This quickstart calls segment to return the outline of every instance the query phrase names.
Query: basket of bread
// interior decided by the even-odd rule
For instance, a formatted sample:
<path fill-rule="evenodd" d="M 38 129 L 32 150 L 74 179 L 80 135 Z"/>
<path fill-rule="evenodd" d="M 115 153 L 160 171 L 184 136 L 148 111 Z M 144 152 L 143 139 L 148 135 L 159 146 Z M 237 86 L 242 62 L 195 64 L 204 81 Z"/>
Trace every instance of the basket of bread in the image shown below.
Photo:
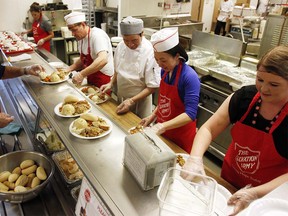
<path fill-rule="evenodd" d="M 0 156 L 0 163 L 1 164 L 0 171 L 0 200 L 2 201 L 14 203 L 20 203 L 25 202 L 32 199 L 38 195 L 45 187 L 48 184 L 54 173 L 54 163 L 46 156 L 42 154 L 37 152 L 27 151 L 16 151 Z"/>

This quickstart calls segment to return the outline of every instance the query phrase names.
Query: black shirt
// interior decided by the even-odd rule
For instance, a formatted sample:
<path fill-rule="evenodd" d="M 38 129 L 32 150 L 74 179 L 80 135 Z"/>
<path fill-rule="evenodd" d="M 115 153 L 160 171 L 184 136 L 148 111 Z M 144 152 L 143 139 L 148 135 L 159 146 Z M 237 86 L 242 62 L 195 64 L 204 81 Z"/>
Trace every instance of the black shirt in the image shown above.
<path fill-rule="evenodd" d="M 244 115 L 248 108 L 253 98 L 257 92 L 255 85 L 251 86 L 245 86 L 235 92 L 231 99 L 229 106 L 229 112 L 230 120 L 232 124 L 239 120 Z M 279 126 L 274 130 L 272 134 L 277 152 L 284 158 L 288 159 L 288 116 L 286 116 Z M 266 126 L 269 126 L 271 120 L 264 119 L 259 113 L 256 125 L 252 125 L 252 119 L 254 111 L 255 106 L 252 108 L 253 112 L 250 112 L 247 116 L 245 120 L 244 118 L 243 124 L 248 125 L 262 131 L 265 131 Z"/>

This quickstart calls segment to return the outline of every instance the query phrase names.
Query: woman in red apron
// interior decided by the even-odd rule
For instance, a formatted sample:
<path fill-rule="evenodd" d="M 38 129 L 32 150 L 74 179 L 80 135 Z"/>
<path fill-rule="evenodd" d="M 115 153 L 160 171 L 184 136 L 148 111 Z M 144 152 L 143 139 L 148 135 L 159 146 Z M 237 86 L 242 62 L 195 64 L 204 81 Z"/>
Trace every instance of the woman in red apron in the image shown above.
<path fill-rule="evenodd" d="M 109 36 L 101 29 L 97 28 L 91 28 L 85 24 L 85 20 L 86 22 L 85 14 L 81 12 L 73 12 L 64 17 L 64 18 L 69 29 L 72 33 L 78 42 L 79 40 L 80 59 L 71 65 L 70 64 L 69 70 L 73 71 L 76 70 L 82 70 L 73 76 L 73 83 L 78 84 L 82 84 L 84 77 L 87 77 L 87 82 L 96 86 L 100 88 L 103 85 L 109 83 L 114 71 L 112 48 Z"/>
<path fill-rule="evenodd" d="M 185 151 L 190 152 L 195 134 L 196 134 L 196 117 L 199 99 L 200 86 L 200 82 L 196 73 L 192 68 L 184 63 L 189 59 L 185 50 L 179 45 L 178 28 L 166 28 L 151 36 L 151 41 L 153 45 L 155 58 L 157 62 L 162 69 L 162 76 L 160 84 L 158 99 L 158 105 L 151 116 L 142 120 L 141 124 L 146 126 L 156 119 L 157 124 L 151 127 L 157 134 L 161 134 L 175 143 Z"/>
<path fill-rule="evenodd" d="M 39 4 L 34 2 L 30 7 L 30 11 L 34 21 L 32 25 L 32 29 L 27 32 L 27 33 L 32 31 L 35 42 L 39 48 L 43 48 L 50 52 L 50 41 L 54 36 L 54 34 L 52 30 L 52 26 L 51 23 L 46 16 L 43 15 L 42 12 L 41 8 Z"/>
<path fill-rule="evenodd" d="M 234 212 L 230 215 L 234 215 L 250 204 L 254 200 L 265 195 L 283 183 L 288 181 L 288 111 L 288 66 L 282 63 L 288 61 L 288 46 L 280 46 L 274 48 L 264 55 L 257 65 L 256 86 L 245 86 L 227 98 L 216 112 L 198 131 L 194 141 L 191 153 L 191 158 L 185 162 L 184 169 L 194 171 L 203 172 L 204 168 L 194 162 L 202 160 L 203 155 L 214 138 L 229 126 L 230 123 L 234 124 L 231 130 L 232 140 L 224 159 L 221 176 L 237 188 L 242 188 L 229 199 L 228 203 L 235 205 Z M 189 176 L 182 175 L 185 179 Z"/>

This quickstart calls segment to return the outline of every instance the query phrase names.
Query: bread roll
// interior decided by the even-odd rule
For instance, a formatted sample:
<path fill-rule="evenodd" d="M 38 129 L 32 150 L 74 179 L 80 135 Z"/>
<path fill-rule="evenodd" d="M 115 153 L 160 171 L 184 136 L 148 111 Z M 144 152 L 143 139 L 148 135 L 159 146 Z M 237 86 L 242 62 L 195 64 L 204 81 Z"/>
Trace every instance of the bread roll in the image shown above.
<path fill-rule="evenodd" d="M 69 95 L 64 98 L 64 103 L 72 103 L 80 101 L 78 100 L 80 99 L 73 95 Z"/>
<path fill-rule="evenodd" d="M 80 117 L 86 120 L 91 121 L 93 122 L 98 121 L 98 117 L 93 114 L 89 113 L 85 113 L 80 116 Z"/>
<path fill-rule="evenodd" d="M 90 87 L 89 87 L 87 91 L 88 93 L 89 94 L 93 94 L 98 92 L 94 89 L 95 88 Z"/>

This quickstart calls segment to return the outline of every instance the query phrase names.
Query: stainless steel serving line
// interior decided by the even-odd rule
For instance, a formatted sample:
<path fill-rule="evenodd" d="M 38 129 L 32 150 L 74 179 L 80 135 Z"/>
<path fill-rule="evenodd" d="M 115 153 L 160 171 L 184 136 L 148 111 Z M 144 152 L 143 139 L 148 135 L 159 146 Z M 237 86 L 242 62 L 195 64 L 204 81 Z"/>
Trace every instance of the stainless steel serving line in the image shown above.
<path fill-rule="evenodd" d="M 74 137 L 69 131 L 69 126 L 74 119 L 72 118 L 62 118 L 57 116 L 54 112 L 54 107 L 64 99 L 68 94 L 72 94 L 80 98 L 85 98 L 70 81 L 55 85 L 50 85 L 42 84 L 37 77 L 30 76 L 19 78 L 15 87 L 15 80 L 10 80 L 5 83 L 18 101 L 18 95 L 22 96 L 20 84 L 24 87 L 30 95 L 25 102 L 19 100 L 17 105 L 27 104 L 34 107 L 33 102 L 34 101 L 41 110 L 40 116 L 44 116 L 56 131 L 68 150 L 71 154 L 101 199 L 101 200 L 112 215 L 158 215 L 159 208 L 156 194 L 157 188 L 146 192 L 142 191 L 132 176 L 123 165 L 124 139 L 127 133 L 120 128 L 109 116 L 106 116 L 105 112 L 96 105 L 92 105 L 92 112 L 97 115 L 104 116 L 111 120 L 113 127 L 112 132 L 105 137 L 93 140 L 85 140 Z M 14 65 L 20 66 L 29 65 L 35 63 L 40 63 L 47 71 L 52 70 L 45 60 L 35 52 L 31 53 L 32 59 L 24 62 L 20 62 Z M 60 61 L 54 56 L 47 52 L 43 51 L 44 55 L 51 61 Z M 30 96 L 32 99 L 30 102 Z"/>

